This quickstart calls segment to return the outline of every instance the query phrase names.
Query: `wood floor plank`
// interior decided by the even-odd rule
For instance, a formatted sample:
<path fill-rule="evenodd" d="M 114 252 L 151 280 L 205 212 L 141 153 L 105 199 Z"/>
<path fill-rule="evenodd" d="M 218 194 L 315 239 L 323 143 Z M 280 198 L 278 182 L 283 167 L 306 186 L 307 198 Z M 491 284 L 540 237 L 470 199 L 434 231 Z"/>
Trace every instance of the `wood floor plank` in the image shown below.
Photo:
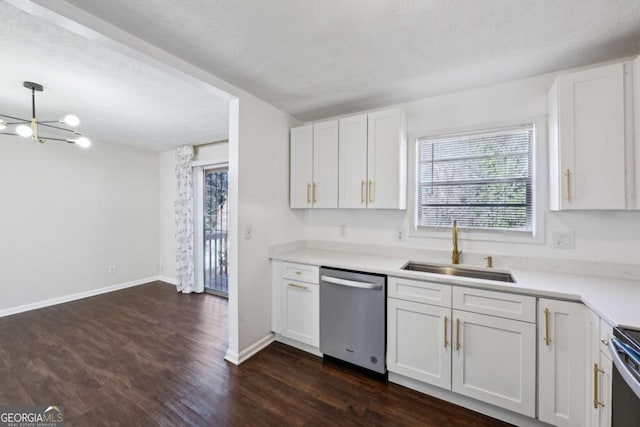
<path fill-rule="evenodd" d="M 316 426 L 339 425 L 370 426 L 503 426 L 507 424 L 393 384 L 389 384 L 337 363 L 319 358 L 279 343 L 274 343 L 238 367 L 223 361 L 227 345 L 227 301 L 209 294 L 185 295 L 176 293 L 175 288 L 160 281 L 103 295 L 6 317 L 0 319 L 0 404 L 62 404 L 65 408 L 65 420 L 68 426 L 272 426 L 295 425 Z"/>

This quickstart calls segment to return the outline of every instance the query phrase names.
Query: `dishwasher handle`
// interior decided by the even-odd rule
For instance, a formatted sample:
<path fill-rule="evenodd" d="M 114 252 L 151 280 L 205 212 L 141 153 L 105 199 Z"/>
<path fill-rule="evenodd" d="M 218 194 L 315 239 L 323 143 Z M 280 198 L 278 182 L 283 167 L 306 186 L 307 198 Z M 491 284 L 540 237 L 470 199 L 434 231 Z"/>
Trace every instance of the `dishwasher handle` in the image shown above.
<path fill-rule="evenodd" d="M 612 357 L 613 363 L 624 380 L 632 391 L 640 398 L 640 382 L 631 372 L 631 368 L 627 367 L 622 357 L 628 357 L 637 360 L 631 352 L 626 349 L 624 344 L 620 343 L 616 337 L 611 337 L 608 344 L 609 352 Z M 621 352 L 624 356 L 620 356 Z"/>
<path fill-rule="evenodd" d="M 375 290 L 381 290 L 384 286 L 381 284 L 349 280 L 322 275 L 321 277 L 321 281 L 324 282 L 344 286 L 364 289 Z"/>

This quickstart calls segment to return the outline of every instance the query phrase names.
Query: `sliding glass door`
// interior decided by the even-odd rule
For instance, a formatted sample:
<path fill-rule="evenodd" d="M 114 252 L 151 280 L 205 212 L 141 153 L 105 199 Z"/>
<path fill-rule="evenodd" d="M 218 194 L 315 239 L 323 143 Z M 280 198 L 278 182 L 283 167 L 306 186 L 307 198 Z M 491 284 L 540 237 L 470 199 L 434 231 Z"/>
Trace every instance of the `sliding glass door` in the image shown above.
<path fill-rule="evenodd" d="M 203 259 L 202 264 L 205 291 L 226 297 L 228 296 L 228 270 L 227 265 L 228 257 L 228 168 L 203 169 L 202 201 Z"/>

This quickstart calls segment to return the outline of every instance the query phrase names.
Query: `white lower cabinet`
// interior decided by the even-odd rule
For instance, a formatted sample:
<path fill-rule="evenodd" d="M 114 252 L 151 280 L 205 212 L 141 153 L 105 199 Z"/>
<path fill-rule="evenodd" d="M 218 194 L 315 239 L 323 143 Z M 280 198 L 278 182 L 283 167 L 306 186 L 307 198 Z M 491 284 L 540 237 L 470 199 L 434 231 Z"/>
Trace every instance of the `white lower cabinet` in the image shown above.
<path fill-rule="evenodd" d="M 611 409 L 612 363 L 607 346 L 611 335 L 612 327 L 600 319 L 598 315 L 587 309 L 587 346 L 586 350 L 588 358 L 586 377 L 587 381 L 586 405 L 587 411 L 587 425 L 593 427 L 611 427 Z"/>
<path fill-rule="evenodd" d="M 398 373 L 414 379 L 445 388 L 451 388 L 451 331 L 450 327 L 451 309 L 446 307 L 442 307 L 389 298 L 387 306 L 387 327 L 389 332 L 388 337 L 387 367 L 389 371 Z"/>
<path fill-rule="evenodd" d="M 283 279 L 281 283 L 282 289 L 284 313 L 283 324 L 281 335 L 315 347 L 319 347 L 319 285 L 295 281 L 287 279 Z"/>
<path fill-rule="evenodd" d="M 291 340 L 290 344 L 300 343 L 317 349 L 319 345 L 319 268 L 316 266 L 292 263 L 286 263 L 276 261 L 272 263 L 272 331 L 276 333 L 277 337 L 281 337 Z"/>
<path fill-rule="evenodd" d="M 536 387 L 535 346 L 536 324 L 457 310 L 453 310 L 453 324 L 452 391 L 531 417 L 535 417 L 535 393 Z"/>
<path fill-rule="evenodd" d="M 535 417 L 536 399 L 536 351 L 535 298 L 511 294 L 394 278 L 389 277 L 390 297 L 387 304 L 388 322 L 387 348 L 388 371 L 428 384 L 436 386 L 531 417 Z M 504 312 L 506 307 L 527 321 L 523 321 L 477 313 L 458 309 L 480 303 L 486 312 Z M 435 302 L 439 305 L 425 304 L 424 301 Z"/>
<path fill-rule="evenodd" d="M 538 304 L 538 316 L 539 320 L 538 337 L 538 367 L 539 371 L 538 386 L 539 419 L 553 425 L 563 427 L 573 426 L 580 427 L 585 425 L 586 383 L 585 379 L 586 351 L 586 335 L 584 305 L 570 302 L 540 298 Z"/>

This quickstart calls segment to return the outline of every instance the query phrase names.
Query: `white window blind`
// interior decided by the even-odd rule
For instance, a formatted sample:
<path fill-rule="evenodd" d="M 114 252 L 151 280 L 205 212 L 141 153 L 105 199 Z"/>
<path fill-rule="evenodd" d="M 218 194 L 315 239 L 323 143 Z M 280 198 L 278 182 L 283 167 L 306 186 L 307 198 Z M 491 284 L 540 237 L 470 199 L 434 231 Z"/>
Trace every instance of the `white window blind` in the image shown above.
<path fill-rule="evenodd" d="M 417 140 L 419 164 L 417 180 L 417 227 L 450 227 L 454 219 L 458 221 L 458 226 L 473 229 L 528 232 L 532 232 L 533 221 L 532 178 L 532 147 L 535 128 L 533 124 L 481 131 L 470 133 L 421 138 Z"/>

